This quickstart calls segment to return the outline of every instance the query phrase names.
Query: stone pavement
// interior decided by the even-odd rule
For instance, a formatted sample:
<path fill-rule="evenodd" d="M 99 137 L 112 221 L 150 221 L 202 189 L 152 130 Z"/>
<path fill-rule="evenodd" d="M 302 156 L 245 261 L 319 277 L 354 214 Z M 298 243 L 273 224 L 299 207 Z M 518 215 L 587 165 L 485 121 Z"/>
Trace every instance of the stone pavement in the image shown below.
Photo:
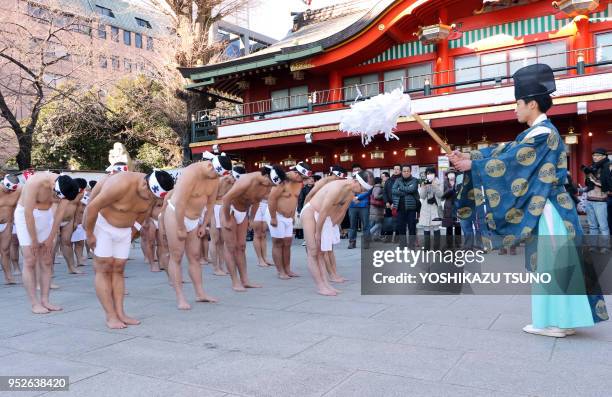
<path fill-rule="evenodd" d="M 66 275 L 64 263 L 56 265 L 56 282 L 62 289 L 52 292 L 52 303 L 64 305 L 64 312 L 36 316 L 30 313 L 23 286 L 0 286 L 0 375 L 70 375 L 70 391 L 46 393 L 50 396 L 324 396 L 612 396 L 612 321 L 561 340 L 524 334 L 520 329 L 530 321 L 530 296 L 361 296 L 360 291 L 360 250 L 346 250 L 346 239 L 336 250 L 340 274 L 351 280 L 338 288 L 344 292 L 338 297 L 317 296 L 306 268 L 304 248 L 294 243 L 293 266 L 303 277 L 286 281 L 278 280 L 275 269 L 254 267 L 254 253 L 250 243 L 247 249 L 251 280 L 263 283 L 264 288 L 241 293 L 231 291 L 229 278 L 213 276 L 209 266 L 204 267 L 206 291 L 221 299 L 217 304 L 194 303 L 192 311 L 176 311 L 174 295 L 163 273 L 149 273 L 139 249 L 134 249 L 127 270 L 127 313 L 142 320 L 142 325 L 114 331 L 106 329 L 93 286 L 93 271 L 89 262 L 84 276 Z M 0 393 L 0 396 L 36 396 L 41 392 Z M 191 284 L 184 285 L 188 296 L 193 303 Z"/>

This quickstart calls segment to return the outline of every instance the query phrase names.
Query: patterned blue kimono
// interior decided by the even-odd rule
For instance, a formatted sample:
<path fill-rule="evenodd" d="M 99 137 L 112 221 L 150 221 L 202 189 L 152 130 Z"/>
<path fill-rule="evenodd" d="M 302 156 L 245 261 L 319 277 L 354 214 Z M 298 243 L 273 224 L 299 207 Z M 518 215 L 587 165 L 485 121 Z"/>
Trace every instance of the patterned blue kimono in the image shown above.
<path fill-rule="evenodd" d="M 567 178 L 567 158 L 565 146 L 557 130 L 544 114 L 535 120 L 534 125 L 517 136 L 515 141 L 471 152 L 472 164 L 471 172 L 464 173 L 463 183 L 458 192 L 457 213 L 461 220 L 479 219 L 483 236 L 483 243 L 488 250 L 515 246 L 522 242 L 526 244 L 526 269 L 532 271 L 555 271 L 570 256 L 575 259 L 580 272 L 578 283 L 582 285 L 583 295 L 574 295 L 575 288 L 571 288 L 572 294 L 533 294 L 532 299 L 533 326 L 537 328 L 552 326 L 567 328 L 590 326 L 608 319 L 605 303 L 596 282 L 586 286 L 579 257 L 573 245 L 574 255 L 554 256 L 553 251 L 542 246 L 551 240 L 573 239 L 583 234 L 574 202 L 564 188 Z M 576 276 L 567 281 L 576 284 Z M 535 240 L 530 236 L 539 236 Z"/>

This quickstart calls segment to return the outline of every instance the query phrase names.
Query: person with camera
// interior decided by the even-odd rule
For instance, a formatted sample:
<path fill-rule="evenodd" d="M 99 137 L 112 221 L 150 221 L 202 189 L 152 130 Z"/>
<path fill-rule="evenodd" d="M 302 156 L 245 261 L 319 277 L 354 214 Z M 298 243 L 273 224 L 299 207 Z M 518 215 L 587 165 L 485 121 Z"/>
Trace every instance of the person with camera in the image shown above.
<path fill-rule="evenodd" d="M 461 227 L 458 221 L 455 205 L 457 194 L 456 171 L 451 167 L 446 173 L 444 183 L 444 192 L 442 196 L 444 200 L 442 226 L 446 228 L 446 246 L 449 248 L 460 246 L 461 232 Z"/>
<path fill-rule="evenodd" d="M 436 171 L 434 167 L 427 167 L 426 172 L 426 177 L 425 181 L 421 183 L 418 189 L 419 195 L 422 202 L 422 207 L 420 213 L 419 224 L 424 228 L 424 249 L 430 249 L 431 237 L 432 231 L 434 236 L 433 245 L 434 250 L 440 249 L 440 228 L 442 215 L 440 205 L 443 193 L 443 187 L 436 175 Z"/>
<path fill-rule="evenodd" d="M 586 176 L 586 186 L 587 198 L 586 207 L 587 219 L 589 227 L 589 235 L 599 237 L 591 237 L 592 250 L 598 247 L 601 253 L 608 253 L 609 237 L 604 237 L 610 235 L 608 221 L 608 212 L 607 208 L 608 194 L 612 188 L 612 184 L 609 165 L 610 165 L 606 150 L 602 148 L 597 148 L 592 153 L 593 163 L 589 166 L 584 165 L 581 167 Z"/>

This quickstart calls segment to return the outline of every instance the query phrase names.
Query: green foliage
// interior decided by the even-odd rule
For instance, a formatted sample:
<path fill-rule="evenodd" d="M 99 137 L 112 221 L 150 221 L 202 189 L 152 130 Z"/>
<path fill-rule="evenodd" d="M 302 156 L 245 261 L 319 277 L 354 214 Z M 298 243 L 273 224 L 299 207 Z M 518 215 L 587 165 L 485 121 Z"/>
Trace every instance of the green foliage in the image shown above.
<path fill-rule="evenodd" d="M 89 169 L 105 169 L 108 165 L 108 152 L 112 147 L 114 142 L 122 142 L 134 159 L 140 160 L 141 166 L 147 168 L 179 165 L 181 161 L 180 136 L 186 129 L 181 103 L 161 85 L 152 80 L 142 77 L 120 80 L 105 98 L 95 88 L 74 98 L 58 98 L 43 107 L 39 123 L 34 135 L 32 159 L 35 166 L 46 167 Z"/>

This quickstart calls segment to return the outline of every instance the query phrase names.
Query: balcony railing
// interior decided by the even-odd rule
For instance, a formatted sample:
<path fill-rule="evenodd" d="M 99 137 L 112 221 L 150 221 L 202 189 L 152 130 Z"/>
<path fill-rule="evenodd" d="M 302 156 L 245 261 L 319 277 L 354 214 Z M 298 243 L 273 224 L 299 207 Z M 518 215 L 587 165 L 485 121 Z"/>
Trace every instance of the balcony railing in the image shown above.
<path fill-rule="evenodd" d="M 216 130 L 219 126 L 275 117 L 284 117 L 288 115 L 345 107 L 356 101 L 365 100 L 377 95 L 383 90 L 388 92 L 398 87 L 404 88 L 403 92 L 409 94 L 413 97 L 422 97 L 452 90 L 457 90 L 478 87 L 483 89 L 498 86 L 511 85 L 512 75 L 497 76 L 436 85 L 432 85 L 430 81 L 451 81 L 458 71 L 464 71 L 499 65 L 508 65 L 508 61 L 466 68 L 456 69 L 406 77 L 399 79 L 386 80 L 325 90 L 316 91 L 301 95 L 255 101 L 236 105 L 230 109 L 210 109 L 197 111 L 192 117 L 192 142 L 211 140 L 216 138 Z M 563 52 L 546 55 L 551 56 L 577 52 L 577 60 L 576 65 L 553 68 L 554 75 L 563 75 L 575 70 L 578 75 L 585 74 L 585 69 L 612 65 L 612 59 L 586 64 L 583 55 L 586 51 L 599 50 L 605 47 L 612 47 L 608 45 Z M 519 60 L 528 66 L 528 61 L 538 57 L 530 57 Z"/>

